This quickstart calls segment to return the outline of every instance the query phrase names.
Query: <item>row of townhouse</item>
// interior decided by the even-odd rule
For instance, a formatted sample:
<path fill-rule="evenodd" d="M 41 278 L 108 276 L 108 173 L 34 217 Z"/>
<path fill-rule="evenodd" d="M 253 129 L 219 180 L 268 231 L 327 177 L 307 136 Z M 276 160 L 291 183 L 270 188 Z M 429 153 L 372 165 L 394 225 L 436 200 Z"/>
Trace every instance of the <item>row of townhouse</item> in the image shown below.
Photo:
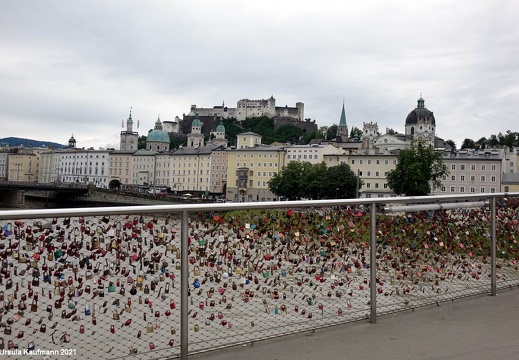
<path fill-rule="evenodd" d="M 209 146 L 185 147 L 170 152 L 160 153 L 143 149 L 137 151 L 80 149 L 73 148 L 57 150 L 29 150 L 12 153 L 0 153 L 0 165 L 4 167 L 5 177 L 10 181 L 38 181 L 42 183 L 66 183 L 87 184 L 105 188 L 116 188 L 126 186 L 164 186 L 182 192 L 195 192 L 199 194 L 211 194 L 238 202 L 263 201 L 275 200 L 276 196 L 268 190 L 268 181 L 291 161 L 325 162 L 329 166 L 335 166 L 346 162 L 364 183 L 358 191 L 360 197 L 381 197 L 394 196 L 387 184 L 387 173 L 396 167 L 397 155 L 357 149 L 346 149 L 328 144 L 290 145 L 262 145 L 261 136 L 250 132 L 238 134 L 236 147 Z M 436 194 L 489 193 L 503 191 L 517 191 L 519 182 L 517 167 L 518 152 L 509 152 L 502 149 L 469 150 L 444 153 L 444 161 L 450 173 L 442 179 L 442 187 L 432 190 Z"/>
<path fill-rule="evenodd" d="M 506 184 L 502 181 L 510 179 L 510 183 L 515 183 L 517 154 L 509 154 L 503 149 L 496 149 L 478 150 L 468 149 L 445 153 L 443 159 L 450 173 L 442 178 L 442 187 L 433 190 L 433 194 L 493 193 L 503 191 L 513 191 L 510 184 Z M 345 154 L 325 155 L 324 160 L 329 167 L 345 163 L 358 175 L 363 182 L 363 186 L 359 190 L 360 196 L 368 198 L 394 196 L 387 183 L 387 173 L 395 168 L 397 164 L 397 156 L 386 154 L 364 154 L 360 152 L 355 154 Z"/>

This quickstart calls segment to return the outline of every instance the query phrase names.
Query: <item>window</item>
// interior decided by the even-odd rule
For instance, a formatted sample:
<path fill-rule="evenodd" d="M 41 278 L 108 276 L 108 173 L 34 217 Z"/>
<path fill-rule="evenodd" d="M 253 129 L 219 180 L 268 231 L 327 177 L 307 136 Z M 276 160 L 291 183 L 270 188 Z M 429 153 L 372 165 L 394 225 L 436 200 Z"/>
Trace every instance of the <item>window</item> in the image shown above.
<path fill-rule="evenodd" d="M 473 182 L 475 182 L 476 178 L 475 175 L 471 175 L 470 177 L 470 181 Z"/>
<path fill-rule="evenodd" d="M 455 187 L 453 186 L 450 187 L 450 192 L 453 193 L 455 192 Z"/>
<path fill-rule="evenodd" d="M 451 165 L 451 170 L 456 170 L 456 165 L 454 164 Z"/>
<path fill-rule="evenodd" d="M 460 188 L 460 193 L 464 193 L 465 192 L 465 188 L 466 187 L 462 186 Z"/>
<path fill-rule="evenodd" d="M 486 180 L 486 176 L 482 175 L 480 178 L 481 183 L 482 182 L 485 182 Z"/>
<path fill-rule="evenodd" d="M 494 164 L 491 165 L 491 170 L 494 171 L 496 170 L 496 165 Z"/>
<path fill-rule="evenodd" d="M 491 188 L 490 191 L 491 193 L 495 193 L 496 191 L 496 189 L 495 188 Z"/>
<path fill-rule="evenodd" d="M 451 181 L 456 181 L 456 176 L 455 175 L 451 175 Z"/>
<path fill-rule="evenodd" d="M 485 193 L 485 188 L 483 187 L 480 188 L 480 193 Z"/>
<path fill-rule="evenodd" d="M 384 189 L 388 189 L 388 184 L 386 183 L 384 183 L 383 187 Z"/>
<path fill-rule="evenodd" d="M 375 176 L 379 177 L 377 176 L 379 176 L 379 172 L 377 171 Z"/>
<path fill-rule="evenodd" d="M 371 172 L 369 170 L 367 173 L 367 176 L 371 176 Z"/>
<path fill-rule="evenodd" d="M 491 176 L 491 182 L 496 182 L 496 176 Z"/>
<path fill-rule="evenodd" d="M 475 187 L 471 186 L 470 189 L 470 193 L 475 193 Z"/>
<path fill-rule="evenodd" d="M 474 171 L 476 170 L 476 165 L 474 164 L 471 165 L 471 170 Z"/>
<path fill-rule="evenodd" d="M 359 160 L 359 164 L 363 164 L 363 160 Z"/>
<path fill-rule="evenodd" d="M 369 161 L 366 163 L 371 164 L 371 160 L 367 160 Z"/>
<path fill-rule="evenodd" d="M 465 175 L 460 175 L 460 181 L 464 182 L 465 180 Z"/>
<path fill-rule="evenodd" d="M 376 160 L 376 163 L 377 165 L 380 164 L 380 160 Z"/>
<path fill-rule="evenodd" d="M 369 188 L 370 188 L 370 183 L 366 183 L 366 187 Z"/>
<path fill-rule="evenodd" d="M 442 176 L 442 181 L 446 181 L 447 180 L 447 176 L 445 175 Z"/>
<path fill-rule="evenodd" d="M 375 183 L 375 188 L 379 188 L 379 184 L 377 183 Z"/>
<path fill-rule="evenodd" d="M 504 192 L 509 192 L 509 186 L 504 186 Z"/>
<path fill-rule="evenodd" d="M 351 161 L 351 164 L 355 164 L 355 160 L 353 158 Z"/>
<path fill-rule="evenodd" d="M 465 169 L 465 164 L 461 164 L 463 165 L 460 165 L 460 170 L 464 171 Z"/>
<path fill-rule="evenodd" d="M 481 166 L 481 171 L 486 171 L 486 166 L 487 165 L 483 164 Z"/>
<path fill-rule="evenodd" d="M 446 191 L 446 187 L 442 185 L 441 187 L 441 191 L 444 192 Z"/>
<path fill-rule="evenodd" d="M 390 161 L 386 160 L 384 161 L 385 165 L 388 165 L 390 163 L 388 162 Z"/>

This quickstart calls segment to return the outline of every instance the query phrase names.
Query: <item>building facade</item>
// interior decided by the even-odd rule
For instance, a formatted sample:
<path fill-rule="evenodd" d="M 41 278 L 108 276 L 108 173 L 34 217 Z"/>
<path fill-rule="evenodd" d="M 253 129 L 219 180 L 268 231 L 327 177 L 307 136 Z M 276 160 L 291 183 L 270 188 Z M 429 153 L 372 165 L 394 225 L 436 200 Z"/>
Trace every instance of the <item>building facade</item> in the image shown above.
<path fill-rule="evenodd" d="M 130 111 L 129 116 L 126 122 L 126 130 L 120 132 L 120 150 L 125 151 L 137 151 L 138 147 L 138 132 L 132 130 L 134 125 L 132 117 L 131 110 Z"/>
<path fill-rule="evenodd" d="M 239 121 L 245 120 L 246 118 L 266 116 L 270 118 L 276 117 L 289 118 L 299 121 L 304 121 L 304 104 L 301 102 L 297 102 L 294 107 L 290 107 L 286 106 L 282 107 L 276 106 L 276 99 L 272 96 L 268 99 L 255 100 L 247 99 L 242 99 L 237 102 L 236 108 L 227 108 L 223 102 L 221 106 L 215 106 L 212 108 L 199 108 L 194 105 L 192 105 L 188 116 L 213 116 L 224 119 L 235 118 Z"/>
<path fill-rule="evenodd" d="M 237 135 L 237 148 L 229 150 L 228 159 L 227 184 L 226 196 L 227 200 L 238 202 L 269 201 L 277 200 L 277 196 L 268 189 L 268 181 L 283 168 L 285 161 L 285 150 L 283 146 L 271 146 L 261 145 L 261 136 L 252 132 L 242 133 Z"/>
<path fill-rule="evenodd" d="M 505 154 L 503 149 L 487 149 L 483 150 L 467 149 L 446 153 L 443 160 L 447 167 L 450 174 L 442 178 L 442 187 L 439 189 L 434 189 L 432 193 L 439 194 L 455 194 L 478 193 L 492 193 L 499 192 L 501 188 L 501 180 L 505 163 Z"/>
<path fill-rule="evenodd" d="M 133 161 L 134 157 L 133 155 L 137 150 L 113 150 L 109 152 L 109 188 L 117 188 L 122 189 L 126 187 L 126 186 L 137 185 L 137 183 L 133 178 Z"/>

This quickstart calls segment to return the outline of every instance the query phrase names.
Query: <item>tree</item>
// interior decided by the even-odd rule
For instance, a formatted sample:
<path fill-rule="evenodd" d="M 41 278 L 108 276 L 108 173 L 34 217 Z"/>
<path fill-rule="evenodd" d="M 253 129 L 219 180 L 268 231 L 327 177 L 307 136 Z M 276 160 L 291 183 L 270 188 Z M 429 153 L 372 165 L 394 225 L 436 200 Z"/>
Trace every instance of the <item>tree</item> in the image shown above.
<path fill-rule="evenodd" d="M 275 194 L 291 200 L 310 199 L 354 198 L 356 194 L 358 181 L 357 177 L 347 164 L 343 164 L 328 168 L 324 162 L 319 164 L 314 164 L 307 162 L 292 161 L 277 174 L 272 177 L 268 183 L 269 189 Z"/>
<path fill-rule="evenodd" d="M 460 149 L 469 149 L 467 148 L 473 149 L 475 148 L 475 144 L 473 140 L 468 138 L 466 138 L 463 142 Z"/>
<path fill-rule="evenodd" d="M 146 141 L 147 137 L 146 135 L 142 135 L 138 137 L 138 149 L 146 149 Z"/>
<path fill-rule="evenodd" d="M 451 146 L 453 150 L 456 150 L 456 145 L 454 141 L 450 139 L 448 140 L 446 140 L 445 143 Z"/>
<path fill-rule="evenodd" d="M 338 126 L 335 124 L 333 124 L 333 125 L 327 128 L 326 137 L 327 140 L 330 140 L 336 138 L 337 134 L 337 130 Z"/>
<path fill-rule="evenodd" d="M 411 148 L 401 150 L 398 155 L 396 168 L 388 172 L 387 178 L 389 188 L 396 194 L 400 195 L 404 194 L 407 196 L 422 196 L 429 195 L 431 191 L 431 185 L 437 188 L 441 187 L 441 178 L 448 174 L 447 166 L 443 163 L 442 154 L 425 145 L 422 141 L 417 144 L 413 144 Z"/>
<path fill-rule="evenodd" d="M 290 200 L 301 200 L 300 188 L 302 184 L 303 172 L 303 163 L 298 161 L 291 161 L 278 173 L 275 174 L 268 182 L 269 189 L 278 196 L 281 196 Z"/>
<path fill-rule="evenodd" d="M 360 128 L 353 126 L 350 132 L 350 137 L 352 138 L 356 138 L 360 139 L 362 134 L 363 134 L 363 131 L 359 129 Z"/>
<path fill-rule="evenodd" d="M 309 144 L 311 140 L 316 139 L 322 139 L 324 138 L 323 134 L 319 131 L 308 131 L 310 132 L 305 132 L 303 136 L 303 144 Z"/>
<path fill-rule="evenodd" d="M 397 132 L 393 129 L 392 128 L 388 129 L 386 133 L 389 135 L 395 135 L 396 133 Z"/>
<path fill-rule="evenodd" d="M 323 181 L 325 184 L 324 189 L 326 190 L 321 198 L 327 199 L 344 198 L 355 198 L 357 194 L 357 188 L 362 186 L 363 182 L 358 179 L 356 175 L 347 164 L 342 164 L 340 165 L 328 168 Z"/>
<path fill-rule="evenodd" d="M 328 128 L 330 127 L 326 126 L 321 126 L 318 131 L 322 134 L 322 138 L 327 140 L 327 136 Z"/>
<path fill-rule="evenodd" d="M 490 139 L 489 140 L 489 146 L 492 147 L 496 147 L 498 144 L 499 143 L 496 135 L 491 135 Z"/>

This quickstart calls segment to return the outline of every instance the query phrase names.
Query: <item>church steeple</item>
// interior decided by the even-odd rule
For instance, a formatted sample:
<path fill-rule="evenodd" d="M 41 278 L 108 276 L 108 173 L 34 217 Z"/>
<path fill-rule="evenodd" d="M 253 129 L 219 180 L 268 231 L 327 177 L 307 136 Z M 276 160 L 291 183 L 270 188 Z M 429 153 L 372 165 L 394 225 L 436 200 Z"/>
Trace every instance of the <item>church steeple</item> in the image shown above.
<path fill-rule="evenodd" d="M 131 132 L 133 131 L 133 124 L 132 113 L 131 115 L 132 108 L 130 108 L 129 116 L 127 120 L 127 127 L 126 131 Z"/>
<path fill-rule="evenodd" d="M 345 108 L 344 99 L 342 109 L 340 120 L 337 130 L 337 136 L 341 136 L 347 138 L 348 136 L 348 127 L 346 121 Z"/>
<path fill-rule="evenodd" d="M 417 107 L 418 109 L 422 109 L 425 108 L 424 103 L 424 99 L 422 98 L 422 94 L 420 94 L 420 99 L 419 97 L 417 104 L 418 102 Z"/>
<path fill-rule="evenodd" d="M 68 142 L 68 147 L 71 148 L 76 148 L 76 141 L 73 134 L 72 134 Z"/>
<path fill-rule="evenodd" d="M 157 130 L 163 130 L 162 123 L 160 120 L 160 114 L 159 114 L 157 119 L 155 123 L 154 129 Z"/>

